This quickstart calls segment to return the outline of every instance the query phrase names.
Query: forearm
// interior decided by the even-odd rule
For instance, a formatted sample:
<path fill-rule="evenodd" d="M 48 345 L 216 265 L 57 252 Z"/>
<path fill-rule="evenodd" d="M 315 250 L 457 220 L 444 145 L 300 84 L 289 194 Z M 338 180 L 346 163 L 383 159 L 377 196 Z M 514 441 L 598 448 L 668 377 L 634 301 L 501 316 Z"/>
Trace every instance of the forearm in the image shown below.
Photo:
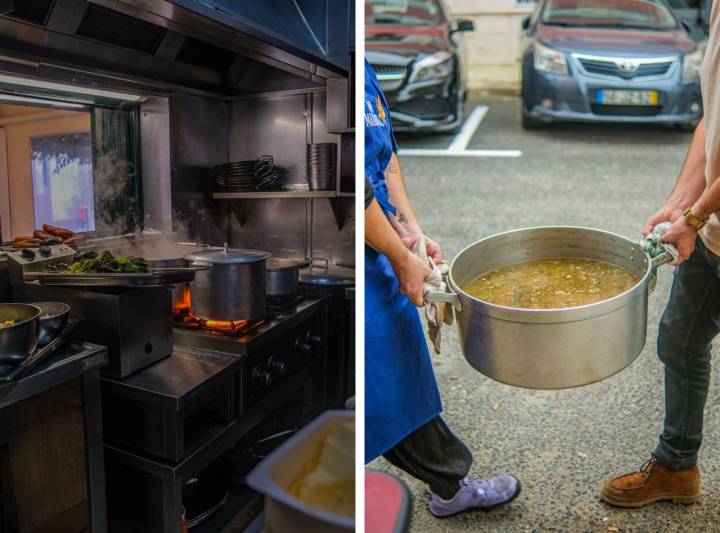
<path fill-rule="evenodd" d="M 703 119 L 698 126 L 695 131 L 687 157 L 677 181 L 676 185 L 666 203 L 671 210 L 684 210 L 697 202 L 706 189 L 705 171 L 706 165 L 705 138 L 705 123 Z"/>
<path fill-rule="evenodd" d="M 365 211 L 365 240 L 366 244 L 387 257 L 393 265 L 398 263 L 405 259 L 409 252 L 407 248 L 389 222 L 376 200 L 373 200 Z"/>
<path fill-rule="evenodd" d="M 393 227 L 401 237 L 417 236 L 422 233 L 421 228 L 411 204 L 405 188 L 404 180 L 397 155 L 394 153 L 386 170 L 386 183 L 390 201 L 397 210 L 397 216 L 390 216 L 390 220 Z"/>

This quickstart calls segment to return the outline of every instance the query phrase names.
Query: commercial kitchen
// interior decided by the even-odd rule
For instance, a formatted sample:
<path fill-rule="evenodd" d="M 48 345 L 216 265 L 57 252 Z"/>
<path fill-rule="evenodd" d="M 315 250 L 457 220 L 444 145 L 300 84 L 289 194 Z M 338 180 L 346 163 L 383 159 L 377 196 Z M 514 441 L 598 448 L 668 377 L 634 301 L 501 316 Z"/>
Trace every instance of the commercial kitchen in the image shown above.
<path fill-rule="evenodd" d="M 330 432 L 347 445 L 354 384 L 354 4 L 352 0 L 284 0 L 239 2 L 220 0 L 2 0 L 0 8 L 0 312 L 0 398 L 0 532 L 149 531 L 153 532 L 288 531 L 288 523 L 314 531 L 352 529 L 352 509 L 339 509 L 355 496 L 335 492 L 337 514 L 304 508 L 282 488 L 303 472 Z M 346 489 L 354 466 L 351 445 L 347 461 L 332 472 Z"/>

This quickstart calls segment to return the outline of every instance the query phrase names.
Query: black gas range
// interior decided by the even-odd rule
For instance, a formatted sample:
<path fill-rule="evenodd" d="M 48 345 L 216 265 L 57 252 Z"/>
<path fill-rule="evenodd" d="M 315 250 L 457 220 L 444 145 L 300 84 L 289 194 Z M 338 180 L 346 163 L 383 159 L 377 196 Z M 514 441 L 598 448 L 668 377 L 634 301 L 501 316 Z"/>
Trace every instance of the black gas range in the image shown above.
<path fill-rule="evenodd" d="M 145 531 L 177 531 L 183 504 L 183 486 L 190 480 L 214 470 L 213 477 L 217 483 L 217 468 L 210 467 L 241 441 L 301 427 L 324 410 L 327 351 L 327 298 L 304 296 L 288 305 L 271 310 L 264 319 L 250 322 L 209 323 L 176 313 L 173 330 L 174 349 L 170 356 L 123 379 L 108 377 L 103 378 L 103 407 L 109 499 L 109 520 L 122 528 L 142 524 Z M 245 487 L 234 486 L 228 481 L 229 501 L 215 516 L 214 521 L 222 522 L 224 513 L 231 517 L 258 497 Z"/>

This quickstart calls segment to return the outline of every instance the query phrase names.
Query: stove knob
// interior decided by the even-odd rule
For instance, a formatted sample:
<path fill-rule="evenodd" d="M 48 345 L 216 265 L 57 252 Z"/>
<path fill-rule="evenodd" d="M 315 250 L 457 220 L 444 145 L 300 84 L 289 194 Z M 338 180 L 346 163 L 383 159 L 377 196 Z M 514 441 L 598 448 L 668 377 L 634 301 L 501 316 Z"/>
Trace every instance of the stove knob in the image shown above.
<path fill-rule="evenodd" d="M 34 260 L 36 256 L 36 254 L 33 250 L 28 248 L 23 248 L 20 253 L 23 258 L 30 260 Z"/>
<path fill-rule="evenodd" d="M 298 338 L 295 343 L 295 353 L 296 357 L 301 358 L 308 358 L 312 357 L 313 353 L 313 348 L 311 344 L 307 343 L 305 339 Z"/>
<path fill-rule="evenodd" d="M 270 371 L 274 373 L 277 376 L 281 378 L 287 376 L 288 372 L 287 364 L 275 356 L 271 356 L 268 360 L 267 364 Z"/>
<path fill-rule="evenodd" d="M 315 351 L 320 350 L 322 347 L 323 342 L 322 341 L 322 337 L 308 333 L 307 342 L 312 346 Z"/>
<path fill-rule="evenodd" d="M 38 250 L 39 254 L 43 257 L 48 257 L 52 255 L 52 251 L 50 247 L 48 246 L 40 246 Z"/>
<path fill-rule="evenodd" d="M 264 370 L 261 367 L 257 366 L 252 370 L 251 380 L 251 384 L 254 390 L 259 390 L 266 389 L 272 386 L 273 382 L 273 376 L 268 372 Z"/>

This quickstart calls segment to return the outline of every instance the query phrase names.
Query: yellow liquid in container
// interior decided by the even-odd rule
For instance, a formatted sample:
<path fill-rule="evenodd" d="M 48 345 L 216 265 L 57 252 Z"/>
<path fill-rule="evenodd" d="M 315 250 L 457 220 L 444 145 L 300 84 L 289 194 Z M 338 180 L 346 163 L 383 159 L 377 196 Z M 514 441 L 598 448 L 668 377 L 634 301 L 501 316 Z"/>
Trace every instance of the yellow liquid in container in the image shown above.
<path fill-rule="evenodd" d="M 465 292 L 474 297 L 487 302 L 508 307 L 528 309 L 556 309 L 577 307 L 602 301 L 618 295 L 632 288 L 641 279 L 621 267 L 602 261 L 571 258 L 555 258 L 526 262 L 502 267 L 483 274 L 470 281 L 464 288 Z"/>
<path fill-rule="evenodd" d="M 287 489 L 290 494 L 308 506 L 330 513 L 347 517 L 355 517 L 355 472 L 354 468 L 355 458 L 355 424 L 352 420 L 335 424 L 324 437 L 314 457 L 305 465 L 301 474 Z"/>

